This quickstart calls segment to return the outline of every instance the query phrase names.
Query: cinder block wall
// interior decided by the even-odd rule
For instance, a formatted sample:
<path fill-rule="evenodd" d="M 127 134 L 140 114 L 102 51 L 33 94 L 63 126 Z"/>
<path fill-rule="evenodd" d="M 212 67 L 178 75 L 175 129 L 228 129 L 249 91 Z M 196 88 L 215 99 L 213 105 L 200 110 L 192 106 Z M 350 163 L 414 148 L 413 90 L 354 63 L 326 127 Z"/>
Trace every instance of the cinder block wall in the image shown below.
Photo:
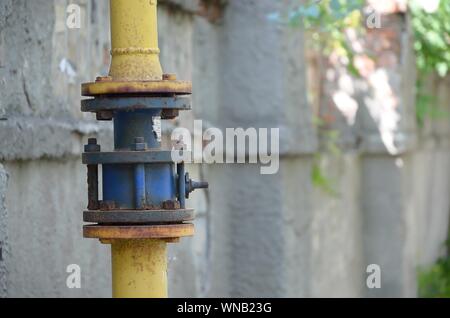
<path fill-rule="evenodd" d="M 280 171 L 276 175 L 262 176 L 255 165 L 207 165 L 190 167 L 193 174 L 210 181 L 211 191 L 195 193 L 190 203 L 197 211 L 197 235 L 170 247 L 169 270 L 171 296 L 276 296 L 415 296 L 417 265 L 432 263 L 443 251 L 441 246 L 447 235 L 449 179 L 448 119 L 427 123 L 423 131 L 411 124 L 414 116 L 412 60 L 408 53 L 410 41 L 408 30 L 399 20 L 401 43 L 399 64 L 391 72 L 390 88 L 401 104 L 397 110 L 401 124 L 394 133 L 403 143 L 402 152 L 392 156 L 378 141 L 380 134 L 368 111 L 384 105 L 367 91 L 359 91 L 358 100 L 361 111 L 351 129 L 344 125 L 337 128 L 357 142 L 344 147 L 341 156 L 323 155 L 320 163 L 324 172 L 335 182 L 338 195 L 330 195 L 313 185 L 311 175 L 319 145 L 319 135 L 314 125 L 312 108 L 307 101 L 305 40 L 301 30 L 281 27 L 268 20 L 266 15 L 280 8 L 281 2 L 269 0 L 252 1 L 230 0 L 224 11 L 211 10 L 199 16 L 197 1 L 161 1 L 159 16 L 161 59 L 165 71 L 194 82 L 193 113 L 183 115 L 177 125 L 191 126 L 194 118 L 201 119 L 210 126 L 221 128 L 280 127 Z M 81 148 L 88 136 L 97 136 L 107 149 L 111 142 L 111 126 L 100 125 L 90 116 L 79 112 L 80 84 L 108 71 L 109 63 L 109 25 L 108 2 L 103 0 L 75 0 L 82 8 L 82 28 L 76 31 L 65 27 L 67 0 L 0 0 L 0 186 L 0 296 L 108 297 L 110 293 L 109 247 L 81 237 L 81 212 L 86 204 L 85 168 L 80 161 Z M 374 292 L 365 288 L 366 268 L 371 262 L 382 266 L 382 289 Z M 82 267 L 82 290 L 71 290 L 66 287 L 66 266 L 75 263 Z M 443 106 L 448 108 L 448 82 L 437 81 L 433 86 Z"/>

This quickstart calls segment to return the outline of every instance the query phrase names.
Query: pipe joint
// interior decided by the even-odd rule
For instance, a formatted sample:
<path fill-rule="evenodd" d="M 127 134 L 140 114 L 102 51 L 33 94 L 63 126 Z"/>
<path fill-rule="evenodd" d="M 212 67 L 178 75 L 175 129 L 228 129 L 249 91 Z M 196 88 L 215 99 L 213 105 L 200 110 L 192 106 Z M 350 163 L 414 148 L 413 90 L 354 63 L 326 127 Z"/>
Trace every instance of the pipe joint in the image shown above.
<path fill-rule="evenodd" d="M 177 118 L 180 110 L 190 110 L 191 83 L 177 80 L 175 74 L 163 74 L 159 58 L 157 26 L 157 0 L 110 0 L 112 56 L 109 76 L 97 78 L 95 82 L 82 85 L 82 96 L 94 97 L 81 102 L 81 111 L 96 113 L 98 120 L 112 120 L 114 129 L 114 151 L 102 152 L 96 139 L 90 139 L 84 150 L 83 161 L 88 167 L 88 210 L 83 213 L 83 221 L 96 224 L 83 226 L 84 237 L 99 239 L 103 242 L 112 244 L 113 293 L 115 297 L 167 297 L 167 277 L 166 244 L 194 234 L 193 210 L 185 208 L 185 201 L 193 190 L 209 187 L 207 183 L 193 181 L 185 171 L 184 163 L 174 163 L 170 151 L 161 150 L 161 120 Z M 99 201 L 98 166 L 102 166 L 102 199 Z"/>

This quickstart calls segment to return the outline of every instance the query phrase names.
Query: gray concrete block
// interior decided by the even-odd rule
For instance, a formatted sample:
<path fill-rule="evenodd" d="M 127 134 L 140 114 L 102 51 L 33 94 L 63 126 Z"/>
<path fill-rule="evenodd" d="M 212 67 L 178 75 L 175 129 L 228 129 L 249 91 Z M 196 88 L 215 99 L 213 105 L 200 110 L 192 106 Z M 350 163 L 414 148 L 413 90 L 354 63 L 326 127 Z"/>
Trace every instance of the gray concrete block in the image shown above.
<path fill-rule="evenodd" d="M 99 123 L 92 121 L 77 121 L 70 117 L 62 118 L 48 118 L 44 119 L 39 117 L 24 117 L 14 116 L 0 122 L 0 160 L 35 160 L 43 158 L 50 158 L 79 157 L 83 149 L 87 136 L 97 137 L 106 144 L 110 144 L 112 132 L 112 128 L 110 123 Z"/>
<path fill-rule="evenodd" d="M 358 153 L 344 153 L 339 156 L 334 156 L 330 154 L 324 154 L 319 163 L 323 176 L 327 178 L 334 193 L 332 194 L 320 187 L 314 187 L 312 200 L 314 205 L 311 214 L 310 236 L 311 246 L 310 261 L 311 265 L 311 297 L 361 297 L 366 286 L 364 276 L 366 268 L 363 258 L 362 231 L 361 232 L 362 218 L 360 205 L 361 191 L 360 159 Z"/>
<path fill-rule="evenodd" d="M 309 112 L 305 91 L 305 70 L 303 62 L 303 35 L 301 30 L 291 28 L 269 21 L 268 15 L 284 6 L 280 3 L 265 0 L 256 2 L 230 1 L 226 11 L 219 38 L 219 53 L 218 62 L 221 66 L 219 73 L 220 103 L 215 111 L 220 121 L 212 123 L 221 128 L 231 127 L 280 128 L 280 152 L 289 154 L 310 153 L 316 149 L 317 145 L 315 131 L 312 125 L 312 116 L 303 116 Z"/>
<path fill-rule="evenodd" d="M 413 175 L 410 157 L 400 157 L 396 158 L 381 156 L 376 157 L 365 157 L 362 163 L 362 181 L 361 185 L 363 224 L 364 264 L 374 264 L 380 265 L 381 270 L 381 289 L 366 289 L 366 295 L 370 297 L 416 297 L 416 263 L 414 255 L 414 243 L 412 239 L 414 231 L 413 222 L 414 215 L 412 201 L 412 195 Z"/>
<path fill-rule="evenodd" d="M 8 272 L 8 296 L 15 297 L 110 297 L 110 259 L 109 246 L 103 245 L 96 240 L 83 239 L 82 234 L 82 212 L 86 207 L 86 174 L 80 160 L 52 161 L 41 160 L 18 163 L 6 163 L 5 167 L 10 177 L 6 197 L 6 206 L 8 210 L 8 220 L 7 225 L 10 252 L 6 261 Z M 66 284 L 67 266 L 72 264 L 77 264 L 81 267 L 82 289 L 69 289 Z"/>
<path fill-rule="evenodd" d="M 450 204 L 448 193 L 450 178 L 450 154 L 448 150 L 436 149 L 437 150 L 423 149 L 414 154 L 412 161 L 413 168 L 415 173 L 415 179 L 421 181 L 413 183 L 413 196 L 412 200 L 413 204 L 415 230 L 412 236 L 415 242 L 416 249 L 415 254 L 418 265 L 422 270 L 432 265 L 437 259 L 446 255 L 447 251 L 445 242 L 448 238 L 449 226 Z"/>

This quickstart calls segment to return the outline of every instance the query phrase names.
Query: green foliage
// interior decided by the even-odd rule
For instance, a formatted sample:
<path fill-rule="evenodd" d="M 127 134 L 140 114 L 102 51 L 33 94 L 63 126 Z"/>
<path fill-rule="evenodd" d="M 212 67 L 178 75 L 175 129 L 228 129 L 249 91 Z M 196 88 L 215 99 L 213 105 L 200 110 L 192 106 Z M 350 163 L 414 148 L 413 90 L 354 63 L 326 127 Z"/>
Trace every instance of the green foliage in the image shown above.
<path fill-rule="evenodd" d="M 332 181 L 329 177 L 326 176 L 321 166 L 322 156 L 319 152 L 314 157 L 312 170 L 311 171 L 311 178 L 313 186 L 334 197 L 337 197 L 338 195 L 337 191 L 336 191 Z"/>
<path fill-rule="evenodd" d="M 345 30 L 349 28 L 362 32 L 363 30 L 361 21 L 362 17 L 361 10 L 364 4 L 365 0 L 328 0 L 314 1 L 310 0 L 304 4 L 293 7 L 288 12 L 271 14 L 268 18 L 292 26 L 302 26 L 310 33 L 313 47 L 323 54 L 328 54 L 334 52 L 349 59 L 348 68 L 349 72 L 355 76 L 359 76 L 358 72 L 354 66 L 353 62 L 354 52 L 348 44 L 345 34 Z"/>
<path fill-rule="evenodd" d="M 450 69 L 450 1 L 446 0 L 441 0 L 438 9 L 432 13 L 426 12 L 419 4 L 417 0 L 410 0 L 409 5 L 411 16 L 412 26 L 414 34 L 414 46 L 416 57 L 416 61 L 418 72 L 416 107 L 416 113 L 419 125 L 423 125 L 425 119 L 430 118 L 434 119 L 448 116 L 448 112 L 437 107 L 437 98 L 428 94 L 425 90 L 425 82 L 431 74 L 436 73 L 443 77 L 448 76 Z M 419 296 L 428 298 L 433 297 L 443 297 L 450 298 L 450 257 L 441 259 L 429 269 L 419 271 Z"/>
<path fill-rule="evenodd" d="M 438 102 L 436 96 L 429 95 L 423 87 L 423 83 L 420 79 L 417 84 L 416 109 L 416 116 L 419 127 L 423 127 L 425 122 L 426 118 L 435 119 L 445 118 L 450 115 L 448 111 L 444 110 L 437 106 Z"/>
<path fill-rule="evenodd" d="M 419 296 L 425 298 L 450 298 L 450 237 L 445 243 L 447 250 L 447 257 L 443 258 L 437 261 L 434 265 L 427 269 L 423 269 L 419 270 L 418 274 L 419 292 Z"/>
<path fill-rule="evenodd" d="M 417 68 L 423 74 L 429 74 L 436 71 L 442 77 L 446 76 L 450 70 L 450 1 L 446 0 L 441 0 L 439 7 L 435 12 L 431 13 L 425 11 L 416 0 L 411 0 L 409 5 L 411 14 L 411 20 L 415 38 L 414 47 L 417 58 Z"/>
<path fill-rule="evenodd" d="M 364 0 L 324 0 L 320 1 L 309 1 L 305 4 L 291 10 L 288 17 L 289 18 L 288 22 L 292 25 L 296 25 L 303 24 L 306 29 L 313 29 L 317 32 L 330 33 L 335 33 L 336 29 L 341 29 L 349 26 L 349 24 L 354 24 L 359 22 L 359 19 L 354 20 L 353 14 L 358 13 L 364 4 Z"/>
<path fill-rule="evenodd" d="M 312 183 L 315 187 L 332 196 L 337 197 L 339 194 L 335 187 L 334 183 L 332 179 L 326 175 L 326 172 L 322 168 L 323 154 L 324 152 L 338 158 L 342 155 L 342 152 L 338 145 L 338 143 L 340 136 L 340 132 L 337 130 L 324 128 L 325 124 L 320 118 L 314 118 L 313 122 L 318 128 L 321 132 L 322 142 L 323 148 L 323 152 L 319 152 L 314 155 L 313 161 L 313 165 L 311 173 L 311 177 Z"/>
<path fill-rule="evenodd" d="M 441 0 L 438 9 L 432 13 L 426 12 L 419 4 L 417 0 L 410 0 L 409 5 L 411 16 L 412 26 L 414 34 L 414 46 L 416 57 L 416 61 L 418 72 L 416 106 L 416 114 L 419 126 L 423 126 L 424 122 L 426 118 L 437 119 L 449 116 L 449 112 L 438 108 L 436 98 L 427 94 L 424 84 L 432 73 L 436 73 L 443 77 L 448 76 L 450 69 L 450 1 L 445 0 Z"/>
<path fill-rule="evenodd" d="M 448 257 L 440 260 L 429 269 L 425 271 L 419 271 L 419 296 L 425 298 L 450 298 L 450 257 Z"/>
<path fill-rule="evenodd" d="M 352 50 L 349 46 L 345 37 L 344 29 L 351 28 L 361 30 L 361 10 L 365 0 L 323 0 L 321 1 L 308 1 L 304 4 L 299 5 L 292 8 L 287 12 L 281 13 L 277 12 L 270 15 L 268 19 L 294 27 L 302 26 L 311 36 L 313 48 L 323 54 L 328 54 L 335 52 L 348 58 L 349 62 L 348 67 L 349 72 L 357 76 L 359 75 L 353 63 L 354 54 Z M 312 182 L 315 187 L 332 196 L 338 196 L 333 180 L 328 176 L 322 167 L 323 157 L 323 152 L 338 157 L 342 154 L 338 145 L 339 135 L 339 131 L 327 129 L 325 123 L 319 118 L 314 118 L 314 123 L 320 131 L 323 150 L 315 154 L 313 161 L 313 166 L 311 172 L 311 178 Z"/>

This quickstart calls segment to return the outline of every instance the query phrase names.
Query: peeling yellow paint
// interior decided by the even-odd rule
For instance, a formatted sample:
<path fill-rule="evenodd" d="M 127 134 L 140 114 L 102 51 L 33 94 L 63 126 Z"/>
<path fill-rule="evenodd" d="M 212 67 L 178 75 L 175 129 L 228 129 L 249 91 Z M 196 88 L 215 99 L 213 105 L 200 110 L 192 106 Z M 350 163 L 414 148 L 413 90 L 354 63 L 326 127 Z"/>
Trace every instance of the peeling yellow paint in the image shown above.
<path fill-rule="evenodd" d="M 112 259 L 113 297 L 118 298 L 167 298 L 167 261 L 166 242 L 162 240 L 140 239 L 142 240 L 113 240 L 111 245 Z"/>

